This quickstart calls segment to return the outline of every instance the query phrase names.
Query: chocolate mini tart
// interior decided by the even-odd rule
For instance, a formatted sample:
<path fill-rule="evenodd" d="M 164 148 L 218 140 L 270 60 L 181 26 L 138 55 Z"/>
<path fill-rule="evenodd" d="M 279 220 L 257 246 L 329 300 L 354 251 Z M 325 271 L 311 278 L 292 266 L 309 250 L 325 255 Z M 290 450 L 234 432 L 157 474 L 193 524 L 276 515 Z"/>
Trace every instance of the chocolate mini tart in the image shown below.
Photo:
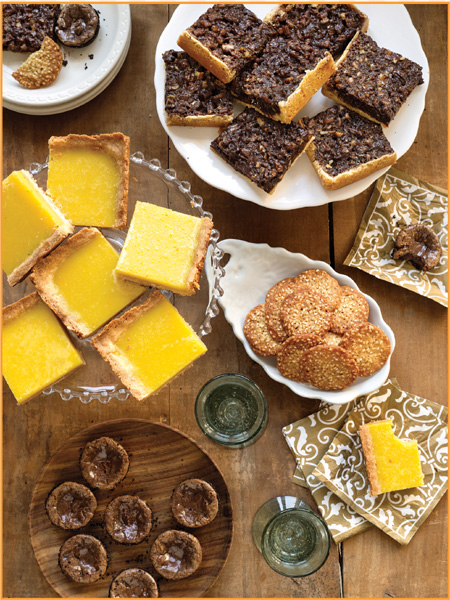
<path fill-rule="evenodd" d="M 107 553 L 103 545 L 98 539 L 93 536 L 85 534 L 78 534 L 66 540 L 60 548 L 59 557 L 59 564 L 62 571 L 68 578 L 77 583 L 93 583 L 98 580 L 105 574 L 108 562 Z"/>
<path fill-rule="evenodd" d="M 168 580 L 176 580 L 183 579 L 191 575 L 197 570 L 201 563 L 202 557 L 202 551 L 200 543 L 196 537 L 189 533 L 183 531 L 173 530 L 168 530 L 158 536 L 151 547 L 150 558 L 154 568 L 161 576 Z"/>
<path fill-rule="evenodd" d="M 324 187 L 331 190 L 342 188 L 396 162 L 396 154 L 384 134 L 380 125 L 361 116 L 345 107 L 335 105 L 311 118 L 303 118 L 303 124 L 315 138 L 307 149 L 307 153 Z"/>
<path fill-rule="evenodd" d="M 233 121 L 211 144 L 211 149 L 236 170 L 245 176 L 270 195 L 288 170 L 307 147 L 311 139 L 309 132 L 297 123 L 285 124 L 275 121 L 249 108 L 236 117 Z"/>
<path fill-rule="evenodd" d="M 92 487 L 103 490 L 110 490 L 117 486 L 125 477 L 128 471 L 129 465 L 129 459 L 127 453 L 123 447 L 112 439 L 107 437 L 102 437 L 86 444 L 81 455 L 80 462 L 80 467 L 84 478 Z"/>
<path fill-rule="evenodd" d="M 224 83 L 229 83 L 237 74 L 241 70 L 261 52 L 269 38 L 273 33 L 272 28 L 256 17 L 256 15 L 241 4 L 216 4 L 199 17 L 196 22 L 182 33 L 177 42 L 180 47 Z"/>
<path fill-rule="evenodd" d="M 114 498 L 107 506 L 104 517 L 105 528 L 112 539 L 118 543 L 127 545 L 140 544 L 148 535 L 152 526 L 152 512 L 145 502 L 136 496 L 128 495 L 125 495 Z"/>
<path fill-rule="evenodd" d="M 337 71 L 326 83 L 322 89 L 324 95 L 370 119 L 385 126 L 389 125 L 411 93 L 417 86 L 423 83 L 422 70 L 421 66 L 399 54 L 378 46 L 372 38 L 361 32 L 352 42 L 338 63 Z"/>
<path fill-rule="evenodd" d="M 58 4 L 4 4 L 2 13 L 3 15 L 3 50 L 18 52 L 34 52 L 39 50 L 46 36 L 55 40 L 55 35 L 54 31 L 60 5 Z"/>
<path fill-rule="evenodd" d="M 121 571 L 114 579 L 111 584 L 109 592 L 109 597 L 114 598 L 157 598 L 159 595 L 157 584 L 153 577 L 146 571 L 136 568 L 132 568 Z"/>
<path fill-rule="evenodd" d="M 171 499 L 171 510 L 176 520 L 181 524 L 187 527 L 196 528 L 204 526 L 212 522 L 217 515 L 218 509 L 218 503 L 217 494 L 212 486 L 205 481 L 198 479 L 189 479 L 180 483 L 174 490 Z"/>
<path fill-rule="evenodd" d="M 85 526 L 92 520 L 97 506 L 97 502 L 93 493 L 84 485 L 73 482 L 65 482 L 56 487 L 50 494 L 46 502 L 46 509 L 48 517 L 53 524 L 63 529 L 69 530 L 73 530 L 81 528 Z"/>
<path fill-rule="evenodd" d="M 88 45 L 94 41 L 98 34 L 100 26 L 100 20 L 97 11 L 89 4 L 64 4 L 57 19 L 55 31 L 56 35 L 60 42 L 66 46 L 80 48 Z"/>
<path fill-rule="evenodd" d="M 410 261 L 419 270 L 426 272 L 434 268 L 439 262 L 442 251 L 442 247 L 438 237 L 431 228 L 423 223 L 416 223 L 402 228 L 397 236 L 392 253 L 392 257 L 396 260 Z"/>
<path fill-rule="evenodd" d="M 274 9 L 265 17 L 264 21 L 270 24 L 275 29 L 276 34 L 287 39 L 294 39 L 309 52 L 320 55 L 327 51 L 335 58 L 342 53 L 358 31 L 366 31 L 368 27 L 368 17 L 351 4 L 282 4 Z"/>
<path fill-rule="evenodd" d="M 326 81 L 335 72 L 335 63 L 329 52 L 321 50 L 317 52 L 305 50 L 304 46 L 295 40 L 287 40 L 282 37 L 276 37 L 269 41 L 261 54 L 231 82 L 230 89 L 233 95 L 243 104 L 254 108 L 273 119 L 286 123 L 290 123 L 295 115 L 301 110 Z"/>
<path fill-rule="evenodd" d="M 165 84 L 165 99 L 166 121 L 168 125 L 181 126 L 211 126 L 224 127 L 233 120 L 233 103 L 231 95 L 225 85 L 186 53 L 170 50 L 163 54 L 163 60 L 165 64 L 166 77 Z"/>

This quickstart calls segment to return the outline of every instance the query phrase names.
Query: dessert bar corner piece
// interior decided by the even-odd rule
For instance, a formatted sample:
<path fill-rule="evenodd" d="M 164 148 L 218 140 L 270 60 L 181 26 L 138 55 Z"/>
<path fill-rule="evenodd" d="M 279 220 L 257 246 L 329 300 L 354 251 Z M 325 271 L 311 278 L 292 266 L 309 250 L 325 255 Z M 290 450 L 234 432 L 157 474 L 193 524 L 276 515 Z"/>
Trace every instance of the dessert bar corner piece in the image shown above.
<path fill-rule="evenodd" d="M 166 121 L 168 125 L 179 126 L 210 126 L 223 127 L 230 123 L 233 117 L 233 104 L 231 95 L 225 85 L 186 53 L 173 50 L 168 50 L 163 55 L 166 76 L 165 83 L 165 101 Z"/>
<path fill-rule="evenodd" d="M 356 36 L 339 61 L 336 73 L 327 81 L 322 90 L 324 95 L 370 119 L 385 126 L 389 125 L 414 89 L 423 82 L 421 66 L 399 54 L 378 46 L 376 42 L 368 35 L 362 33 Z"/>
<path fill-rule="evenodd" d="M 138 400 L 143 400 L 160 389 L 192 364 L 195 360 L 206 352 L 207 348 L 170 302 L 160 292 L 155 291 L 145 302 L 129 310 L 111 322 L 98 334 L 92 339 L 91 343 L 108 363 L 124 384 Z"/>
<path fill-rule="evenodd" d="M 378 170 L 394 164 L 397 157 L 388 140 L 384 134 L 380 125 L 363 117 L 343 106 L 334 105 L 312 117 L 303 119 L 304 125 L 312 136 L 313 140 L 306 151 L 325 189 L 335 190 L 360 180 Z"/>
<path fill-rule="evenodd" d="M 59 4 L 3 4 L 2 17 L 3 15 L 3 50 L 18 52 L 34 52 L 39 50 L 45 37 L 54 38 L 55 25 L 59 10 Z"/>
<path fill-rule="evenodd" d="M 12 287 L 23 280 L 38 261 L 50 252 L 68 236 L 74 231 L 72 223 L 64 217 L 51 198 L 42 190 L 29 172 L 22 170 L 12 172 L 2 183 L 2 246 L 3 268 L 8 278 L 8 282 Z"/>
<path fill-rule="evenodd" d="M 203 66 L 224 83 L 229 83 L 237 74 L 242 69 L 261 52 L 273 31 L 271 27 L 256 17 L 256 15 L 241 4 L 215 4 L 199 17 L 195 23 L 182 32 L 178 40 L 178 45 Z"/>
<path fill-rule="evenodd" d="M 122 229 L 126 227 L 128 198 L 130 139 L 122 133 L 116 132 L 111 134 L 87 135 L 70 134 L 63 137 L 51 137 L 49 141 L 49 160 L 47 190 L 64 213 L 75 225 L 113 228 Z"/>
<path fill-rule="evenodd" d="M 273 120 L 249 108 L 236 117 L 233 121 L 211 144 L 211 149 L 236 170 L 269 194 L 273 192 L 288 170 L 307 147 L 311 140 L 311 136 L 306 129 L 297 123 L 285 124 Z"/>

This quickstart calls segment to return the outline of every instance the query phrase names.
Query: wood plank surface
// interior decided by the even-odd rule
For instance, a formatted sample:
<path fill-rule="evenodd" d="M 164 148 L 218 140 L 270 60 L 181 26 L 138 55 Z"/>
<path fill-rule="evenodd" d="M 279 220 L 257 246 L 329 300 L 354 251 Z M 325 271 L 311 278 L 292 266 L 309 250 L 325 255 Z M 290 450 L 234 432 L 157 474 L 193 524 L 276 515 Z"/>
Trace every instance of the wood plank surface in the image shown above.
<path fill-rule="evenodd" d="M 340 597 L 342 588 L 344 597 L 447 597 L 447 567 L 446 502 L 444 498 L 407 547 L 401 547 L 375 527 L 343 543 L 341 561 L 335 543 L 323 569 L 304 579 L 287 579 L 270 570 L 253 544 L 250 525 L 254 514 L 261 504 L 278 494 L 294 494 L 316 507 L 308 491 L 290 482 L 295 464 L 281 434 L 282 427 L 314 411 L 318 403 L 297 397 L 289 389 L 271 380 L 258 365 L 250 360 L 221 313 L 213 321 L 213 331 L 205 340 L 209 353 L 157 397 L 141 403 L 133 399 L 83 405 L 75 399 L 64 403 L 58 395 L 39 397 L 18 408 L 8 386 L 4 385 L 3 414 L 4 543 L 3 597 L 55 597 L 55 593 L 44 578 L 33 555 L 28 533 L 27 515 L 33 488 L 42 468 L 63 441 L 88 426 L 113 419 L 141 418 L 169 424 L 189 435 L 209 453 L 222 472 L 229 489 L 234 510 L 235 534 L 227 565 L 209 593 L 209 597 Z M 284 247 L 330 263 L 340 272 L 345 273 L 378 302 L 398 341 L 390 369 L 404 389 L 438 402 L 446 403 L 446 311 L 438 304 L 374 278 L 360 270 L 343 266 L 371 192 L 371 188 L 358 197 L 328 206 L 287 212 L 270 210 L 237 199 L 202 182 L 173 148 L 156 115 L 153 75 L 156 43 L 174 7 L 161 4 L 131 6 L 133 32 L 129 54 L 118 76 L 104 92 L 84 106 L 64 114 L 45 117 L 21 115 L 4 109 L 3 176 L 47 157 L 47 139 L 52 135 L 122 131 L 131 137 L 131 149 L 159 159 L 164 167 L 175 168 L 180 179 L 191 181 L 193 193 L 203 195 L 206 209 L 211 211 L 222 239 L 230 237 Z M 401 170 L 445 188 L 447 181 L 447 64 L 447 5 L 418 4 L 407 6 L 430 62 L 431 82 L 417 140 L 397 165 Z M 197 425 L 192 408 L 198 391 L 208 379 L 223 372 L 239 372 L 255 380 L 268 398 L 269 419 L 266 431 L 257 443 L 243 450 L 224 449 L 204 437 Z"/>

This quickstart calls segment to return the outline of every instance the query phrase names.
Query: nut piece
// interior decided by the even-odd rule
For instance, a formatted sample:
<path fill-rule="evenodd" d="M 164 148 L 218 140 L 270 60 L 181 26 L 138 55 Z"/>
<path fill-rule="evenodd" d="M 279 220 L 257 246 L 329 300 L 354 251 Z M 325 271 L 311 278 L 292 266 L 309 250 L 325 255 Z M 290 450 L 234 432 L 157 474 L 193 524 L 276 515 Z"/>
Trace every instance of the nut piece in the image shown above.
<path fill-rule="evenodd" d="M 36 89 L 49 86 L 56 78 L 61 71 L 63 58 L 61 50 L 58 45 L 48 37 L 45 37 L 39 50 L 30 55 L 27 59 L 16 71 L 12 73 L 13 78 L 21 85 L 29 89 Z"/>

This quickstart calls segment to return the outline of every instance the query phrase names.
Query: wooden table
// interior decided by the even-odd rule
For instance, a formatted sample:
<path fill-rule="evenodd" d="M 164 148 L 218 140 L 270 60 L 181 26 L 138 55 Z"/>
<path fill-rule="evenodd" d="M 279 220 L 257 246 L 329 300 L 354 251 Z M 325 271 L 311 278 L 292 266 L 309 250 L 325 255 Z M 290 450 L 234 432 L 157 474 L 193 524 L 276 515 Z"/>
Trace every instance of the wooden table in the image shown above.
<path fill-rule="evenodd" d="M 270 570 L 253 544 L 251 533 L 252 516 L 262 503 L 279 494 L 296 495 L 315 505 L 308 491 L 291 483 L 295 463 L 280 432 L 282 427 L 316 410 L 317 402 L 299 398 L 286 387 L 269 379 L 263 370 L 249 358 L 221 313 L 213 322 L 213 333 L 205 338 L 210 352 L 155 400 L 81 404 L 74 400 L 64 403 L 58 395 L 42 396 L 19 408 L 6 385 L 4 389 L 4 597 L 51 597 L 56 595 L 41 574 L 29 543 L 27 515 L 32 489 L 43 465 L 66 438 L 94 423 L 122 417 L 139 417 L 167 423 L 193 436 L 216 461 L 229 485 L 234 506 L 235 534 L 227 565 L 207 596 L 228 597 L 447 597 L 447 559 L 446 500 L 442 500 L 406 548 L 398 544 L 375 527 L 346 541 L 338 548 L 334 543 L 324 568 L 306 579 L 287 579 Z M 4 110 L 4 176 L 47 156 L 47 139 L 52 135 L 122 131 L 131 137 L 132 151 L 140 150 L 148 157 L 158 157 L 164 166 L 174 168 L 182 179 L 191 181 L 194 192 L 203 196 L 223 239 L 231 237 L 278 246 L 327 262 L 350 277 L 379 303 L 384 317 L 394 331 L 398 345 L 392 359 L 391 373 L 405 390 L 441 403 L 446 403 L 446 310 L 433 301 L 374 278 L 360 270 L 343 266 L 372 190 L 333 205 L 283 212 L 273 211 L 239 200 L 202 182 L 178 155 L 161 126 L 156 113 L 153 80 L 155 47 L 174 7 L 165 5 L 132 5 L 133 36 L 127 61 L 113 83 L 91 103 L 67 113 L 48 117 L 28 116 Z M 431 81 L 417 139 L 407 154 L 398 161 L 398 169 L 444 188 L 447 184 L 447 68 L 446 5 L 418 4 L 407 6 L 430 62 Z M 205 438 L 194 421 L 193 404 L 198 389 L 212 376 L 225 372 L 239 372 L 255 380 L 267 395 L 269 406 L 269 424 L 259 442 L 241 451 L 226 450 Z"/>

